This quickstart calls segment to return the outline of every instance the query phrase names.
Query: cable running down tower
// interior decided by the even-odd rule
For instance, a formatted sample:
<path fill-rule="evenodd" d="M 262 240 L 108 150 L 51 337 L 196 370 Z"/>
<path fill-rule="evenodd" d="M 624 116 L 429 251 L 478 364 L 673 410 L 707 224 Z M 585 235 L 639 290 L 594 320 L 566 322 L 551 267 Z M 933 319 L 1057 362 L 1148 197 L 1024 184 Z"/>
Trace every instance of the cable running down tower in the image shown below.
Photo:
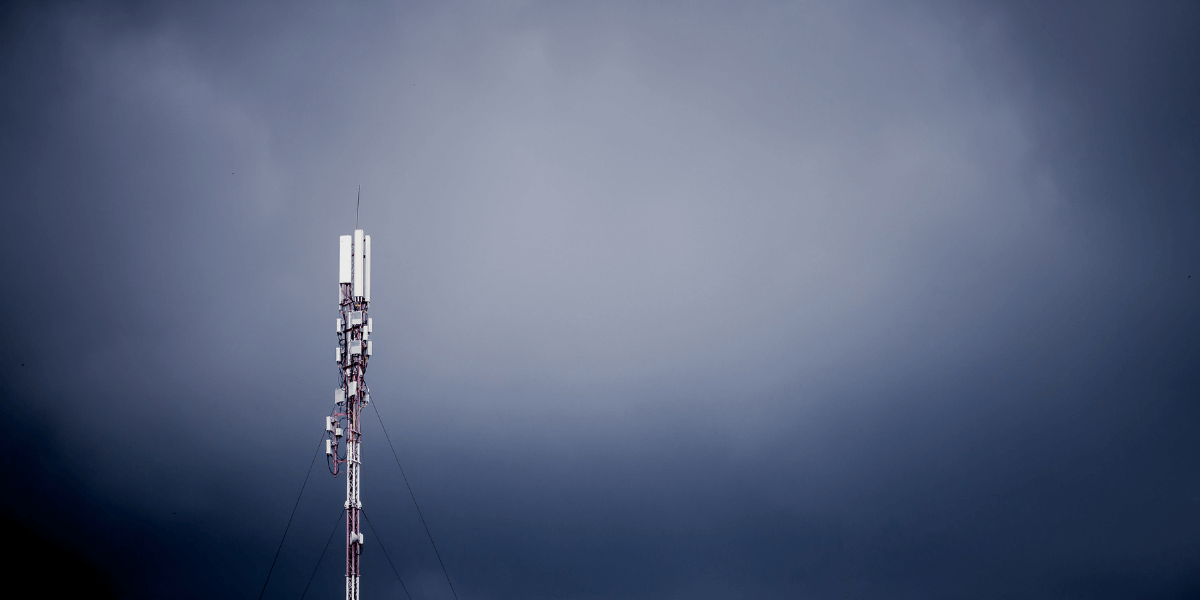
<path fill-rule="evenodd" d="M 360 561 L 364 540 L 360 524 L 362 505 L 360 497 L 361 471 L 361 410 L 371 401 L 364 377 L 373 346 L 371 341 L 372 321 L 368 316 L 371 291 L 370 285 L 371 237 L 357 228 L 352 235 L 340 235 L 339 270 L 339 313 L 337 319 L 337 338 L 336 359 L 339 370 L 340 387 L 335 390 L 335 407 L 325 423 L 327 462 L 335 478 L 343 469 L 346 473 L 346 600 L 360 600 Z"/>

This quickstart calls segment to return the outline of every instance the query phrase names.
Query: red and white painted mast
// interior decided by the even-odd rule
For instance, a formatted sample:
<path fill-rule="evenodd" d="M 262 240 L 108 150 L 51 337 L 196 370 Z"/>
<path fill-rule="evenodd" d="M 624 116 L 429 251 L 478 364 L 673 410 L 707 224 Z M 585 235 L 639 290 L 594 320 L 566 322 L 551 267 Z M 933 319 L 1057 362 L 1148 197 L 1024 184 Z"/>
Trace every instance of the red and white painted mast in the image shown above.
<path fill-rule="evenodd" d="M 364 376 L 372 349 L 370 337 L 373 322 L 368 316 L 370 297 L 370 256 L 371 238 L 357 228 L 353 235 L 340 236 L 339 271 L 339 314 L 337 320 L 338 345 L 336 354 L 341 385 L 335 392 L 335 408 L 326 421 L 327 439 L 326 452 L 335 476 L 342 470 L 346 470 L 346 600 L 360 600 L 360 561 L 364 540 L 360 524 L 362 505 L 360 497 L 361 471 L 361 429 L 360 412 L 370 401 Z"/>

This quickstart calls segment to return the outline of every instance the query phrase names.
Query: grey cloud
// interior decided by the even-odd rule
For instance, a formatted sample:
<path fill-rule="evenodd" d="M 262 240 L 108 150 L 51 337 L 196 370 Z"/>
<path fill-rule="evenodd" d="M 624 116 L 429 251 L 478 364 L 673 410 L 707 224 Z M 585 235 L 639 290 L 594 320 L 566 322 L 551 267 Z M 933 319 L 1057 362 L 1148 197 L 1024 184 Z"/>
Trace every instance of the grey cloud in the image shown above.
<path fill-rule="evenodd" d="M 1038 31 L 1039 7 L 812 2 L 731 4 L 307 4 L 297 7 L 70 4 L 9 9 L 4 91 L 5 277 L 46 294 L 47 325 L 30 314 L 26 293 L 5 289 L 4 410 L 53 433 L 46 485 L 57 486 L 86 532 L 156 531 L 164 569 L 146 574 L 74 537 L 129 595 L 158 595 L 178 582 L 257 587 L 329 400 L 335 237 L 352 229 L 355 186 L 363 185 L 362 223 L 374 240 L 376 351 L 369 379 L 465 596 L 765 596 L 957 597 L 982 591 L 1046 598 L 1104 589 L 1147 595 L 1195 588 L 1186 557 L 1195 466 L 1185 425 L 1193 422 L 1194 293 L 1179 266 L 1194 257 L 1189 177 L 1096 158 L 1128 137 L 1081 89 L 1123 97 L 1125 79 L 1073 77 L 1050 39 L 1095 73 L 1088 40 L 1059 39 L 1076 31 L 1127 31 L 1064 13 Z M 416 590 L 425 597 L 445 594 L 379 432 L 368 430 L 368 506 Z M 272 593 L 293 593 L 325 535 L 341 488 L 317 469 Z M 1125 72 L 1155 66 L 1166 9 L 1133 15 Z M 1141 149 L 1188 164 L 1155 144 L 1189 138 L 1146 116 Z M 1148 177 L 1160 182 L 1143 212 L 1112 189 Z M 393 592 L 384 563 L 370 563 L 369 574 Z M 1182 85 L 1163 88 L 1173 107 L 1188 97 Z M 55 351 L 33 343 L 45 334 L 61 343 Z M 317 583 L 336 594 L 334 568 Z"/>

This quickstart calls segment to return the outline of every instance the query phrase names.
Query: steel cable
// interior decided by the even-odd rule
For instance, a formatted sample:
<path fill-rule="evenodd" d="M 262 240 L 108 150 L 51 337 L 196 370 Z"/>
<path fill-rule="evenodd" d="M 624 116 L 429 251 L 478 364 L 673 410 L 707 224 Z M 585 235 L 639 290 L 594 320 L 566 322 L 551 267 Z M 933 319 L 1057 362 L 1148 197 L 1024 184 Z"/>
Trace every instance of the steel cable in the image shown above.
<path fill-rule="evenodd" d="M 427 524 L 416 500 L 413 492 L 401 465 L 397 454 L 384 425 L 377 407 L 376 403 L 372 402 L 371 406 L 375 408 L 376 415 L 390 447 L 415 507 L 421 520 L 430 542 L 451 590 L 455 600 L 459 600 L 440 554 L 433 539 Z"/>
<path fill-rule="evenodd" d="M 369 517 L 364 509 L 362 513 L 368 524 L 377 542 L 384 554 L 397 577 L 407 597 L 412 600 L 411 595 L 399 574 L 397 569 L 391 560 L 381 539 L 377 533 L 373 528 L 373 525 L 370 521 Z"/>
<path fill-rule="evenodd" d="M 269 579 L 276 563 L 292 521 L 306 485 L 311 473 L 316 458 L 319 454 L 325 437 L 325 432 L 322 432 L 321 438 L 317 448 L 314 454 L 305 478 L 293 507 L 292 511 L 278 546 L 259 597 L 259 600 L 261 600 L 269 582 Z"/>
<path fill-rule="evenodd" d="M 345 512 L 344 507 L 340 512 L 334 524 L 334 527 L 316 563 L 304 590 L 300 598 L 303 600 L 322 561 L 327 552 L 328 547 L 338 529 L 341 519 Z"/>

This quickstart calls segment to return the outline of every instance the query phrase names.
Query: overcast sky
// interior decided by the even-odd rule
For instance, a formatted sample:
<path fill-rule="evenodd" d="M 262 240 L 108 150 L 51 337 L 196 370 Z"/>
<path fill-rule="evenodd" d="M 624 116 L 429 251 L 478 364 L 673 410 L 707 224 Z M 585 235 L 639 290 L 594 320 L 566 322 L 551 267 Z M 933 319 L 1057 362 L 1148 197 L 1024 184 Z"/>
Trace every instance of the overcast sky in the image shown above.
<path fill-rule="evenodd" d="M 366 379 L 461 600 L 521 598 L 1176 598 L 1200 596 L 1200 19 L 1196 2 L 578 2 L 10 3 L 0 11 L 0 407 L 10 452 L 0 507 L 7 519 L 92 565 L 117 597 L 257 598 L 333 403 L 337 240 L 357 223 L 373 237 L 374 356 Z M 363 597 L 405 597 L 378 542 L 382 541 L 414 600 L 452 597 L 372 409 L 365 430 L 363 501 L 374 528 L 363 557 Z M 346 488 L 317 462 L 263 598 L 297 598 L 318 564 L 309 597 L 338 597 L 343 588 L 340 535 L 318 563 Z"/>

